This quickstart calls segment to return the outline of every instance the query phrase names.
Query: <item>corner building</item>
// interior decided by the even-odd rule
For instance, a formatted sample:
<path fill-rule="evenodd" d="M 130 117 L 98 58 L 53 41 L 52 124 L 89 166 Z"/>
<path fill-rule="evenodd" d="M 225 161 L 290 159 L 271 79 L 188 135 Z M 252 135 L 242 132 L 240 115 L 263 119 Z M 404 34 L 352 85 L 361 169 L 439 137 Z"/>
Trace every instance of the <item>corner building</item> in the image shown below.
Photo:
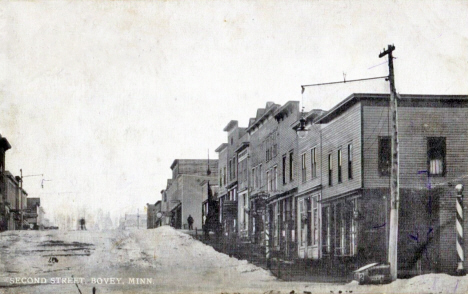
<path fill-rule="evenodd" d="M 324 114 L 319 111 L 311 111 L 307 117 L 309 133 L 307 137 L 299 140 L 301 163 L 298 171 L 302 176 L 298 189 L 296 218 L 298 223 L 298 237 L 297 250 L 299 258 L 324 259 L 361 264 L 368 262 L 383 262 L 387 260 L 390 206 L 389 190 L 391 161 L 389 95 L 383 94 L 353 94 Z M 398 112 L 400 181 L 400 198 L 398 246 L 399 273 L 441 272 L 454 272 L 457 264 L 455 220 L 455 185 L 460 183 L 466 186 L 468 170 L 468 96 L 456 95 L 400 95 Z M 465 237 L 468 232 L 465 222 Z"/>

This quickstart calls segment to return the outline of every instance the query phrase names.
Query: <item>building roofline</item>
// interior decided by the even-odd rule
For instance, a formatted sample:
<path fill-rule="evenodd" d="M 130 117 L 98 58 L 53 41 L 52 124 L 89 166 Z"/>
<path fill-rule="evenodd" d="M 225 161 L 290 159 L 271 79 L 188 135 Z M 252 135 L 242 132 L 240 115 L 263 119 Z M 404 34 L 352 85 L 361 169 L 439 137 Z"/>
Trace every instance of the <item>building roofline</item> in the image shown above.
<path fill-rule="evenodd" d="M 310 122 L 314 122 L 319 118 L 327 113 L 328 112 L 321 109 L 313 109 L 306 113 L 305 112 L 304 119 L 306 120 L 306 124 Z M 300 119 L 299 119 L 291 125 L 294 130 L 295 128 L 295 130 L 299 127 L 300 123 Z"/>
<path fill-rule="evenodd" d="M 203 162 L 207 162 L 207 159 L 175 159 L 171 165 L 171 167 L 169 168 L 173 169 L 177 163 L 185 161 L 194 161 Z M 218 159 L 210 159 L 210 162 L 218 162 Z"/>
<path fill-rule="evenodd" d="M 265 110 L 265 112 L 248 127 L 246 128 L 246 132 L 248 132 L 252 130 L 252 129 L 256 127 L 269 116 L 272 112 L 277 110 L 280 105 L 276 104 L 273 103 L 269 108 Z M 274 116 L 274 113 L 273 114 Z"/>
<path fill-rule="evenodd" d="M 316 120 L 317 123 L 328 123 L 351 106 L 360 101 L 365 100 L 388 100 L 391 94 L 373 93 L 353 93 L 332 108 Z M 420 94 L 398 94 L 400 101 L 429 101 L 437 102 L 446 101 L 468 101 L 468 95 L 436 95 L 432 94 L 430 95 Z"/>
<path fill-rule="evenodd" d="M 238 126 L 238 121 L 236 120 L 231 120 L 226 126 L 223 130 L 223 131 L 228 132 L 230 131 L 237 126 Z"/>
<path fill-rule="evenodd" d="M 225 149 L 228 145 L 227 143 L 222 143 L 222 144 L 218 146 L 215 150 L 215 152 L 220 152 Z"/>
<path fill-rule="evenodd" d="M 179 159 L 175 159 L 171 165 L 170 167 L 172 171 L 173 170 L 175 166 L 179 161 Z"/>
<path fill-rule="evenodd" d="M 286 112 L 288 112 L 291 108 L 296 107 L 299 109 L 299 101 L 288 101 L 282 106 L 277 109 L 274 114 L 275 118 L 277 118 Z"/>
<path fill-rule="evenodd" d="M 11 180 L 16 184 L 19 186 L 19 180 L 18 181 L 17 177 L 19 178 L 19 176 L 15 176 L 9 171 L 7 169 L 4 173 L 5 176 Z"/>

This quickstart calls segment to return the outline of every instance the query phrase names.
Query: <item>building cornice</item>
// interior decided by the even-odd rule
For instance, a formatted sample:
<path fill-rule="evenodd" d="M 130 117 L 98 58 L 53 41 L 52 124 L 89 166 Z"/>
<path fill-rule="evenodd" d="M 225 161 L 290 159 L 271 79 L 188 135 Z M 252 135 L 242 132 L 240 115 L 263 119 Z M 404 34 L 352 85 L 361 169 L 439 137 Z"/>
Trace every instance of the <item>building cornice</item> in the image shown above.
<path fill-rule="evenodd" d="M 223 143 L 215 149 L 215 152 L 219 153 L 220 152 L 224 150 L 228 145 L 227 143 Z"/>
<path fill-rule="evenodd" d="M 238 126 L 238 121 L 236 120 L 231 120 L 226 126 L 223 130 L 223 131 L 228 132 L 229 132 L 234 128 Z"/>
<path fill-rule="evenodd" d="M 274 111 L 275 111 L 278 109 L 279 105 L 277 104 L 273 104 L 257 119 L 256 120 L 252 125 L 247 128 L 246 127 L 246 132 L 250 132 L 252 130 L 264 121 L 271 115 L 273 115 Z"/>

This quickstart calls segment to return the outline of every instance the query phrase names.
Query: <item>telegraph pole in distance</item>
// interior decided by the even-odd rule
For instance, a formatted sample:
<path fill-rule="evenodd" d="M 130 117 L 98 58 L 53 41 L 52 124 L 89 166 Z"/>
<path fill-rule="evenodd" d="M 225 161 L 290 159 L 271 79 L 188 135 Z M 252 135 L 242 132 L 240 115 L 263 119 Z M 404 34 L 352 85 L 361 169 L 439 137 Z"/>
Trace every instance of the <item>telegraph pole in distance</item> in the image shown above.
<path fill-rule="evenodd" d="M 391 201 L 390 224 L 388 261 L 390 264 L 391 281 L 397 280 L 397 273 L 398 263 L 397 265 L 398 229 L 399 203 L 399 156 L 397 114 L 397 97 L 394 80 L 393 57 L 392 53 L 395 49 L 395 45 L 388 45 L 388 48 L 379 54 L 379 59 L 388 54 L 389 77 L 388 78 L 390 86 L 390 104 L 392 129 L 391 144 L 391 151 L 392 155 L 391 159 L 391 172 L 390 197 Z"/>

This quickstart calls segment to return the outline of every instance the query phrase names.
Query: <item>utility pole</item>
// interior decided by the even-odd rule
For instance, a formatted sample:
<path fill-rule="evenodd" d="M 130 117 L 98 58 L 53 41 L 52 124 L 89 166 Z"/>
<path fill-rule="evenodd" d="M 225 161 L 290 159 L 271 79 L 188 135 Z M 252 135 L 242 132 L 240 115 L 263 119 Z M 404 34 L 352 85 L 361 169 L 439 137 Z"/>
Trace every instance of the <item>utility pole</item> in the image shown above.
<path fill-rule="evenodd" d="M 398 131 L 397 118 L 398 120 L 397 111 L 397 97 L 394 80 L 393 57 L 392 53 L 395 49 L 395 45 L 388 45 L 388 48 L 379 54 L 379 59 L 388 54 L 389 77 L 388 78 L 390 86 L 390 104 L 392 129 L 391 144 L 391 154 L 392 152 L 391 160 L 390 197 L 391 201 L 390 222 L 388 261 L 390 265 L 391 280 L 393 281 L 397 279 L 397 273 L 398 231 L 399 201 L 399 162 Z"/>

